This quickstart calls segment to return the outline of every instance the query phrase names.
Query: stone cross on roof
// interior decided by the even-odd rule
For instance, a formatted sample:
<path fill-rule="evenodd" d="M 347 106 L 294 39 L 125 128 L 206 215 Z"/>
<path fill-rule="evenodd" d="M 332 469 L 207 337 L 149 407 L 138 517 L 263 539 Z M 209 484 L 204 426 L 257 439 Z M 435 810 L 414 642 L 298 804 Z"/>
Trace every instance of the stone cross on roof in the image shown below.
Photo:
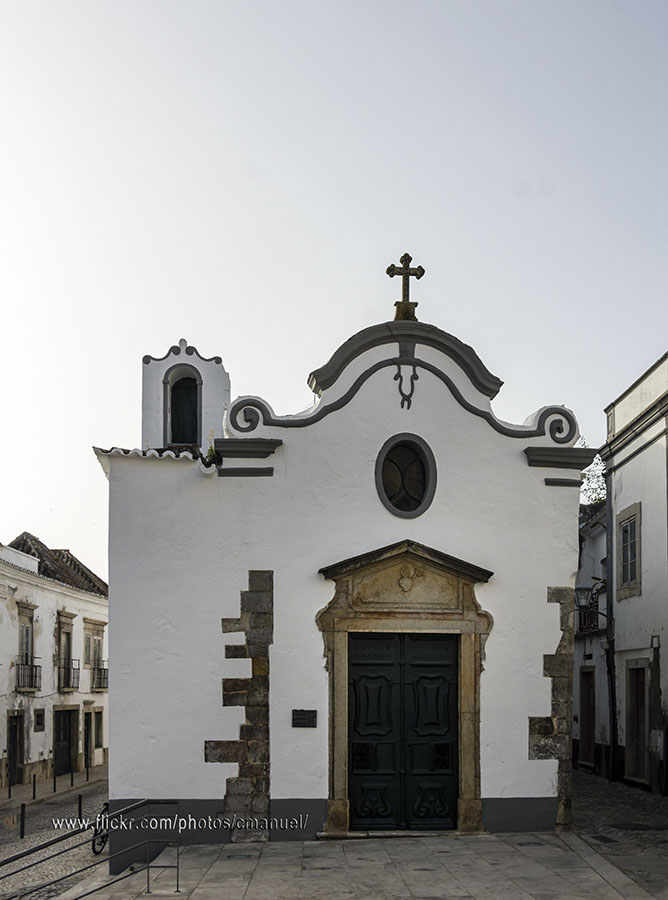
<path fill-rule="evenodd" d="M 411 268 L 412 257 L 407 252 L 400 258 L 401 268 L 393 264 L 387 268 L 386 272 L 391 278 L 399 274 L 402 278 L 402 300 L 395 302 L 395 320 L 417 320 L 415 313 L 415 309 L 418 303 L 409 301 L 409 277 L 413 276 L 419 279 L 425 274 L 425 269 L 421 266 Z"/>

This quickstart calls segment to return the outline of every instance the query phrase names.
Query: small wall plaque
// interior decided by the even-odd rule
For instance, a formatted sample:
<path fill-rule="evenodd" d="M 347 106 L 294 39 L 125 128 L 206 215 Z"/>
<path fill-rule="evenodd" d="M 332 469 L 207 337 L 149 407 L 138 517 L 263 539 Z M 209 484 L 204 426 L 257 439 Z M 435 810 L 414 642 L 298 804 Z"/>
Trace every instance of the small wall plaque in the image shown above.
<path fill-rule="evenodd" d="M 313 728 L 317 727 L 317 710 L 297 709 L 292 709 L 292 727 L 300 727 Z"/>

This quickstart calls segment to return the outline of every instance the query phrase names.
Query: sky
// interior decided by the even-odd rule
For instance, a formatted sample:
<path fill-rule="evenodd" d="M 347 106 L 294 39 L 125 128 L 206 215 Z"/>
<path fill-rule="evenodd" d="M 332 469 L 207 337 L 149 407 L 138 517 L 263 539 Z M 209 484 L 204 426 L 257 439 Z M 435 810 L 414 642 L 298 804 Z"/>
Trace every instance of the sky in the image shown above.
<path fill-rule="evenodd" d="M 492 407 L 501 419 L 519 423 L 542 405 L 565 404 L 575 411 L 589 447 L 605 439 L 603 408 L 668 349 L 668 52 L 668 3 L 648 0 L 414 0 L 409 4 L 392 0 L 182 0 L 0 0 L 0 377 L 0 543 L 27 529 L 51 547 L 66 547 L 102 577 L 107 576 L 107 481 L 90 447 L 140 447 L 141 356 L 161 356 L 183 336 L 205 356 L 220 355 L 232 379 L 232 396 L 258 394 L 284 415 L 312 403 L 306 376 L 357 330 L 392 318 L 401 285 L 384 271 L 407 250 L 427 274 L 412 290 L 418 317 L 470 343 L 490 370 L 506 382 Z"/>

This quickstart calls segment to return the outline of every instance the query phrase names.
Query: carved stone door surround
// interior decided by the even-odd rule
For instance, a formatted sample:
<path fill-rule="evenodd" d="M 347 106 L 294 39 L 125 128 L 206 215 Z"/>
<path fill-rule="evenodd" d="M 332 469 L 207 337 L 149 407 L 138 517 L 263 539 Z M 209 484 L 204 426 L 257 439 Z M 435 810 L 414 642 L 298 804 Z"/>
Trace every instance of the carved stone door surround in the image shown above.
<path fill-rule="evenodd" d="M 321 575 L 335 582 L 334 598 L 316 616 L 317 625 L 323 633 L 329 678 L 329 796 L 326 832 L 332 834 L 349 832 L 348 767 L 348 636 L 350 632 L 448 633 L 460 635 L 459 684 L 459 801 L 458 830 L 471 832 L 482 831 L 479 730 L 480 712 L 480 678 L 485 642 L 493 623 L 491 615 L 481 609 L 475 597 L 474 584 L 490 580 L 492 572 L 413 541 L 406 540 L 320 569 Z"/>

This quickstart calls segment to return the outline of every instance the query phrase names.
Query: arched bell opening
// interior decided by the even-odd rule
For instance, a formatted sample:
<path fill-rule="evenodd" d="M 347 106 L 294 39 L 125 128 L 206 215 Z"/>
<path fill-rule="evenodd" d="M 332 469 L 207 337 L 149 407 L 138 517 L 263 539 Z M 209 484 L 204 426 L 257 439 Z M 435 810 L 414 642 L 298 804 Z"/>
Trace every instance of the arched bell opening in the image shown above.
<path fill-rule="evenodd" d="M 163 379 L 164 393 L 164 446 L 190 444 L 201 446 L 202 442 L 201 432 L 202 424 L 202 379 L 198 369 L 188 364 L 178 364 L 167 371 Z"/>

